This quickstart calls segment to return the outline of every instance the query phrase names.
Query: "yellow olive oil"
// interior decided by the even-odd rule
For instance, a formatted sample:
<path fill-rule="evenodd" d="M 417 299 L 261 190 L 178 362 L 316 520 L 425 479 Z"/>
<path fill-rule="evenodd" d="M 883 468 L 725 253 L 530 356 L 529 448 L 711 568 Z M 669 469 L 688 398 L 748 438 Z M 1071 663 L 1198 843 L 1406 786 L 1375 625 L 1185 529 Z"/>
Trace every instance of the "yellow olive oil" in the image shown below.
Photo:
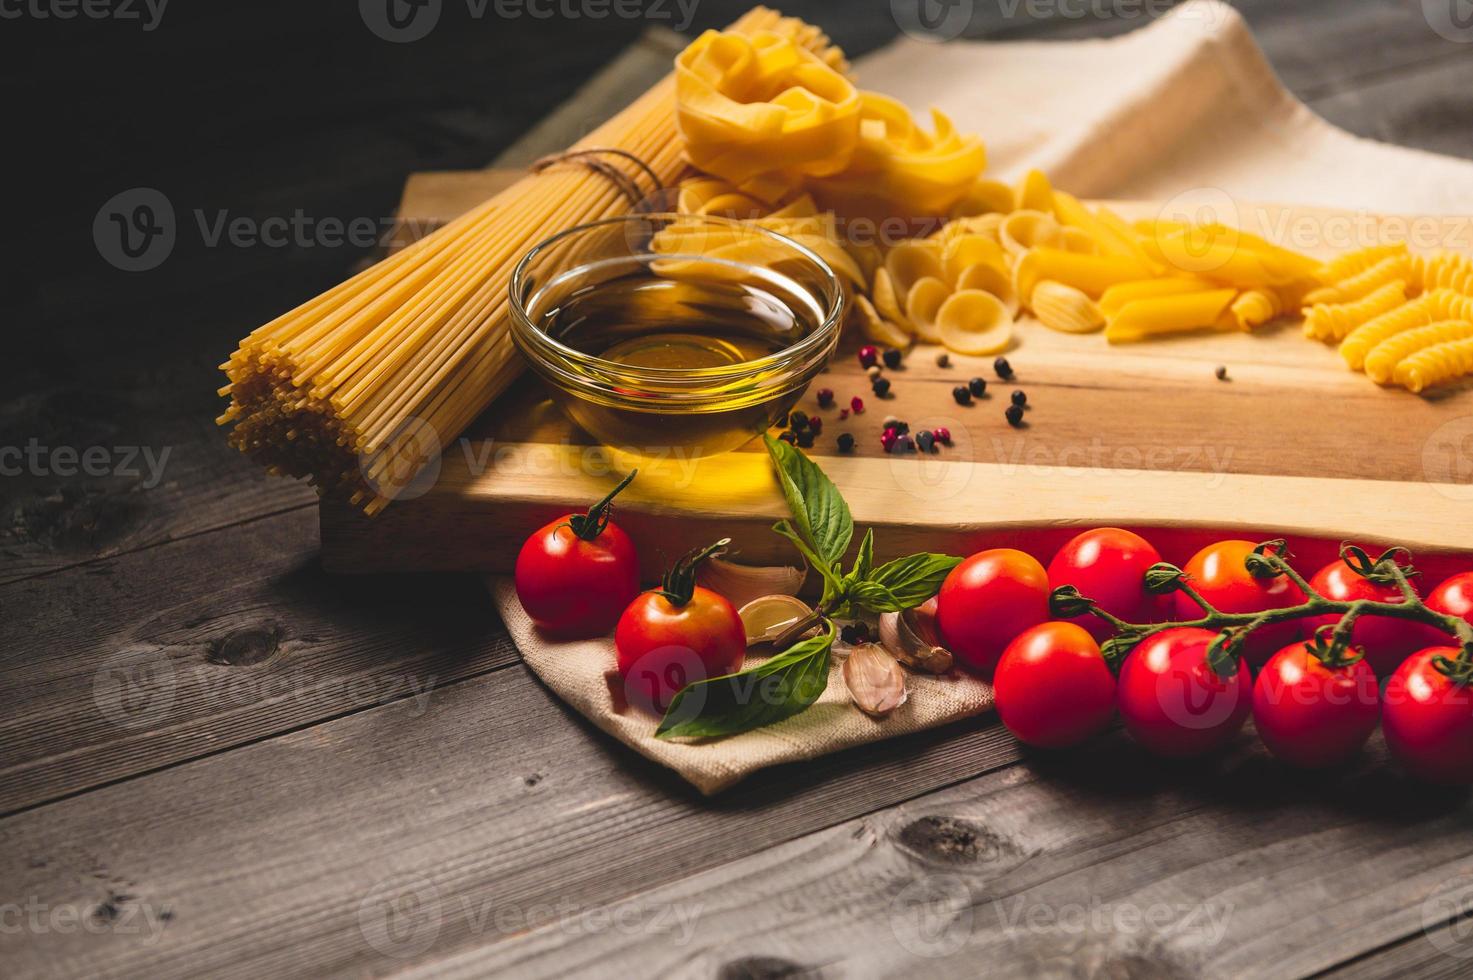
<path fill-rule="evenodd" d="M 537 324 L 546 335 L 571 349 L 604 362 L 585 367 L 591 378 L 619 391 L 624 397 L 604 399 L 562 397 L 563 408 L 586 430 L 602 434 L 614 446 L 640 455 L 666 455 L 675 450 L 691 458 L 729 451 L 766 430 L 789 411 L 803 391 L 784 365 L 754 363 L 793 346 L 819 327 L 818 314 L 753 281 L 667 279 L 641 272 L 572 289 Z M 732 370 L 751 363 L 751 370 Z"/>

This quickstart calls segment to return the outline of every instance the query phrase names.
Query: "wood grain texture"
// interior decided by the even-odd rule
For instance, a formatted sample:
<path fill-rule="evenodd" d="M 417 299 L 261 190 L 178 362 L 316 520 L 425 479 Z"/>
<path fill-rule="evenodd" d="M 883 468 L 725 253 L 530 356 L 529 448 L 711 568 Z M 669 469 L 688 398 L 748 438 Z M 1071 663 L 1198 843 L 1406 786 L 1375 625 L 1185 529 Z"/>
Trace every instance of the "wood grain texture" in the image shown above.
<path fill-rule="evenodd" d="M 1388 774 L 1379 738 L 1350 772 L 1302 777 L 1279 768 L 1247 734 L 1222 759 L 1172 766 L 1147 758 L 1119 732 L 1076 754 L 1042 756 L 797 839 L 750 859 L 695 875 L 666 888 L 635 893 L 608 911 L 649 927 L 576 931 L 555 922 L 457 956 L 430 958 L 414 976 L 594 976 L 629 972 L 675 977 L 716 977 L 756 961 L 839 975 L 886 976 L 918 971 L 929 977 L 1142 976 L 1163 977 L 1305 976 L 1396 943 L 1405 966 L 1444 966 L 1473 950 L 1467 933 L 1447 934 L 1442 896 L 1465 900 L 1473 874 L 1473 840 L 1466 832 L 1464 794 L 1430 795 Z"/>
<path fill-rule="evenodd" d="M 517 655 L 483 592 L 473 580 L 375 578 L 343 590 L 318 568 L 312 511 L 301 510 L 10 586 L 0 593 L 0 684 L 8 708 L 0 717 L 0 813 L 6 813 L 373 706 L 393 703 L 413 718 L 440 685 L 515 662 Z"/>

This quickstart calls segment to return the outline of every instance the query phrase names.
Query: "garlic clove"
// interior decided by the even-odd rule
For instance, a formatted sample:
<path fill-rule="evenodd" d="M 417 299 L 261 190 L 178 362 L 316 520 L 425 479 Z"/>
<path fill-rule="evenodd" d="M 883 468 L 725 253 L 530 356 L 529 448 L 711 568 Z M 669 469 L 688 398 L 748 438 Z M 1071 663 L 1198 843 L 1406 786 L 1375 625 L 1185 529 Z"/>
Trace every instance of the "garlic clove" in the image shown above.
<path fill-rule="evenodd" d="M 739 609 L 759 598 L 775 595 L 793 596 L 799 591 L 806 577 L 806 569 L 787 566 L 746 566 L 718 557 L 712 557 L 703 562 L 696 573 L 699 584 L 725 597 Z"/>
<path fill-rule="evenodd" d="M 804 602 L 790 595 L 765 595 L 748 602 L 739 609 L 739 616 L 745 629 L 748 646 L 774 640 L 796 624 L 812 615 L 812 609 Z"/>
<path fill-rule="evenodd" d="M 900 662 L 914 669 L 936 674 L 946 673 L 954 665 L 951 653 L 934 641 L 936 637 L 934 617 L 935 599 L 919 607 L 897 613 L 885 613 L 880 616 L 878 633 L 881 645 Z"/>
<path fill-rule="evenodd" d="M 895 659 L 880 646 L 871 643 L 856 646 L 844 663 L 842 673 L 851 698 L 860 709 L 873 717 L 880 718 L 887 716 L 906 701 L 907 693 L 904 675 Z"/>

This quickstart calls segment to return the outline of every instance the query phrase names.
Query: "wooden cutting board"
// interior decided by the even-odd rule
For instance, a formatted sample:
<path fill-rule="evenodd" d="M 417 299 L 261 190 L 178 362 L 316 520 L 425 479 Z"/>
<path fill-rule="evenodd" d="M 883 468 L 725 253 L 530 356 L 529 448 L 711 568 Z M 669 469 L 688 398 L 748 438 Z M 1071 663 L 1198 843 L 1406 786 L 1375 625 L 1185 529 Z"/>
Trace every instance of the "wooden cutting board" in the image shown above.
<path fill-rule="evenodd" d="M 1464 384 L 1423 397 L 1379 387 L 1345 367 L 1335 350 L 1304 338 L 1293 320 L 1250 333 L 1212 334 L 1111 348 L 1101 335 L 1064 335 L 1024 319 L 1009 357 L 1017 377 L 1003 382 L 988 359 L 951 355 L 951 367 L 938 367 L 935 347 L 917 346 L 890 377 L 891 397 L 875 398 L 854 353 L 864 340 L 849 335 L 799 407 L 825 420 L 812 452 L 843 491 L 859 524 L 875 526 L 880 558 L 922 549 L 965 553 L 985 544 L 1023 546 L 1044 556 L 1080 527 L 1114 524 L 1146 531 L 1169 558 L 1183 559 L 1206 539 L 1229 531 L 1255 539 L 1288 534 L 1308 561 L 1328 558 L 1339 540 L 1406 544 L 1424 556 L 1473 552 L 1473 387 Z M 599 447 L 559 415 L 536 380 L 527 375 L 443 454 L 438 473 L 417 498 L 398 501 L 372 521 L 342 504 L 322 504 L 323 564 L 334 572 L 509 570 L 523 538 L 537 525 L 601 497 L 631 463 Z M 786 512 L 763 452 L 746 451 L 701 461 L 672 458 L 642 462 L 640 478 L 620 497 L 619 520 L 641 543 L 644 572 L 655 579 L 674 554 L 729 534 L 749 562 L 791 561 L 790 548 L 767 529 Z M 418 174 L 408 185 L 402 211 L 407 226 L 422 232 L 500 189 L 501 174 Z M 887 414 L 906 420 L 913 431 L 945 425 L 954 442 L 933 455 L 887 456 L 878 439 Z M 1255 229 L 1325 227 L 1356 216 L 1309 208 L 1255 208 Z M 952 388 L 976 375 L 988 380 L 988 397 L 963 408 L 953 401 Z M 1028 394 L 1027 427 L 1010 428 L 1003 413 L 1014 388 Z M 866 411 L 841 422 L 838 410 L 858 394 Z M 820 410 L 813 393 L 823 386 L 836 392 L 837 406 Z M 839 455 L 835 437 L 846 430 L 857 440 L 853 454 Z M 1120 203 L 1126 217 L 1153 215 L 1153 207 Z"/>

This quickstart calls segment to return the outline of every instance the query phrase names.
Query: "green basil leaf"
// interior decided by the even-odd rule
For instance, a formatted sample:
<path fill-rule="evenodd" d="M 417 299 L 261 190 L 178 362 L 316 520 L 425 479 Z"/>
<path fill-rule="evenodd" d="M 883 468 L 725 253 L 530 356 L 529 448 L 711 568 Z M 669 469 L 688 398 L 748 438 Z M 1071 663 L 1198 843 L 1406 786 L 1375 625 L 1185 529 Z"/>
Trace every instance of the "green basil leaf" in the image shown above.
<path fill-rule="evenodd" d="M 798 530 L 826 565 L 831 565 L 842 557 L 849 545 L 853 531 L 852 515 L 840 492 L 819 467 L 793 446 L 767 435 L 763 437 L 769 453 L 775 464 L 784 495 Z"/>
<path fill-rule="evenodd" d="M 799 551 L 811 566 L 819 572 L 824 581 L 823 600 L 827 600 L 840 591 L 841 581 L 835 569 L 816 555 L 808 544 L 785 518 L 773 525 L 772 531 L 788 539 Z"/>
<path fill-rule="evenodd" d="M 872 612 L 898 612 L 907 608 L 890 588 L 879 582 L 872 580 L 860 580 L 848 585 L 846 595 L 851 603 Z"/>
<path fill-rule="evenodd" d="M 817 700 L 827 686 L 834 631 L 831 622 L 824 633 L 802 641 L 758 666 L 745 671 L 691 684 L 677 693 L 655 733 L 659 738 L 710 738 L 726 736 L 777 723 L 806 709 Z"/>
<path fill-rule="evenodd" d="M 936 594 L 945 578 L 962 559 L 958 557 L 932 553 L 918 553 L 891 561 L 873 570 L 870 581 L 884 587 L 893 599 L 894 604 L 887 608 L 879 608 L 860 597 L 866 607 L 875 612 L 899 611 L 917 606 Z"/>
<path fill-rule="evenodd" d="M 860 580 L 869 578 L 873 570 L 873 528 L 866 530 L 865 534 L 861 541 L 851 575 L 855 579 Z"/>

